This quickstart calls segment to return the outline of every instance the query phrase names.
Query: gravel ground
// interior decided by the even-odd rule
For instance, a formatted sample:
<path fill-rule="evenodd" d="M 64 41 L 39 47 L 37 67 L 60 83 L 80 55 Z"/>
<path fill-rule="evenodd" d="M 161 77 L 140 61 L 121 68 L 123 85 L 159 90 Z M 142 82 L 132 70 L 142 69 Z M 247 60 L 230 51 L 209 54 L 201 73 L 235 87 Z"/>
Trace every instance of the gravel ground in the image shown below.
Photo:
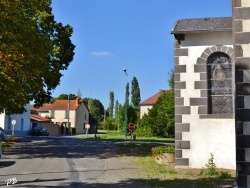
<path fill-rule="evenodd" d="M 129 184 L 129 187 L 148 187 L 143 180 L 145 177 L 140 173 L 139 168 L 134 166 L 130 162 L 134 160 L 132 156 L 126 156 L 124 157 L 113 157 L 106 159 L 105 160 L 105 174 L 98 178 L 98 183 L 106 184 L 107 185 L 112 185 L 112 187 L 128 187 Z"/>
<path fill-rule="evenodd" d="M 180 172 L 172 166 L 166 167 L 167 171 L 163 176 L 164 176 L 162 180 L 158 174 L 149 175 L 146 166 L 134 165 L 138 158 L 150 152 L 151 145 L 147 147 L 144 143 L 139 146 L 135 147 L 129 144 L 100 141 L 90 141 L 74 139 L 60 139 L 60 144 L 54 145 L 55 140 L 51 139 L 46 142 L 42 142 L 43 138 L 39 138 L 38 141 L 32 143 L 38 146 L 39 144 L 39 150 L 35 150 L 36 147 L 29 147 L 33 144 L 20 143 L 13 147 L 9 156 L 11 159 L 20 160 L 26 160 L 24 159 L 44 161 L 40 159 L 49 159 L 56 158 L 61 159 L 65 158 L 73 164 L 72 169 L 68 170 L 53 169 L 53 170 L 62 172 L 72 172 L 72 175 L 77 175 L 77 183 L 67 185 L 66 183 L 62 183 L 62 187 L 80 187 L 107 188 L 111 187 L 118 188 L 139 188 L 160 187 L 159 185 L 165 185 L 161 187 L 173 188 L 178 187 L 193 188 L 197 187 L 197 179 L 184 176 L 179 177 L 184 173 L 187 174 L 195 173 L 189 171 L 181 170 Z M 214 187 L 234 187 L 234 181 L 232 178 L 228 181 L 224 181 L 219 184 L 216 183 Z M 55 152 L 41 152 L 48 150 L 48 144 L 50 144 L 49 148 L 57 151 Z M 208 183 L 212 179 L 203 179 Z M 203 180 L 198 177 L 199 181 L 203 183 Z M 67 154 L 66 156 L 64 152 L 66 147 Z M 174 174 L 170 174 L 170 172 L 175 172 Z M 211 186 L 203 186 L 206 187 L 211 188 Z M 22 145 L 21 150 L 20 145 Z M 47 172 L 48 170 L 43 171 Z"/>

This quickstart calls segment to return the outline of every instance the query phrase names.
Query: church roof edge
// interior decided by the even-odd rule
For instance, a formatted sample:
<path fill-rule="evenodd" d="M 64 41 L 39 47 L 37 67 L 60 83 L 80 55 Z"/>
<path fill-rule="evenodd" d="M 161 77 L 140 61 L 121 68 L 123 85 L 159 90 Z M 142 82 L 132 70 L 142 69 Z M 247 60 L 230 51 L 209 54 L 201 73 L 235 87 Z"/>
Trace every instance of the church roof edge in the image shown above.
<path fill-rule="evenodd" d="M 171 34 L 178 34 L 203 32 L 218 31 L 232 31 L 232 17 L 218 17 L 216 18 L 195 18 L 183 19 L 179 19 L 174 26 L 174 27 L 171 32 Z"/>

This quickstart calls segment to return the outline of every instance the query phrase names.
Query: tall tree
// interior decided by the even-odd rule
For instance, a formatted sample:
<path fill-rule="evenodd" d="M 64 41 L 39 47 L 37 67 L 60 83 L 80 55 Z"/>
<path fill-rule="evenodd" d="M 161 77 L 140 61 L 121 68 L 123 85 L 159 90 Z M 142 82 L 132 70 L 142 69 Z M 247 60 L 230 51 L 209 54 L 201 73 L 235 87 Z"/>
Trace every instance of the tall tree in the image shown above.
<path fill-rule="evenodd" d="M 129 103 L 129 97 L 130 93 L 129 88 L 129 83 L 127 82 L 125 90 L 125 104 L 128 105 Z"/>
<path fill-rule="evenodd" d="M 135 109 L 130 105 L 126 105 L 128 106 L 123 105 L 123 107 L 122 105 L 120 109 L 119 107 L 119 125 L 121 126 L 120 129 L 120 130 L 125 131 L 124 129 L 125 115 L 127 109 L 127 123 L 136 123 L 137 119 L 137 115 Z M 128 129 L 127 132 L 129 132 Z"/>
<path fill-rule="evenodd" d="M 134 78 L 133 76 L 132 83 L 131 98 L 132 106 L 136 109 L 138 110 L 139 109 L 140 101 L 141 101 L 140 90 L 138 81 L 135 76 Z"/>
<path fill-rule="evenodd" d="M 70 39 L 73 31 L 72 27 L 68 25 L 64 26 L 60 23 L 56 22 L 52 13 L 51 0 L 35 0 L 29 1 L 15 0 L 11 1 L 7 0 L 0 0 L 0 26 L 0 36 L 1 40 L 0 47 L 0 112 L 4 111 L 8 114 L 21 113 L 25 110 L 24 107 L 29 101 L 33 100 L 37 106 L 41 106 L 44 102 L 48 102 L 51 98 L 52 92 L 60 82 L 60 79 L 62 75 L 61 71 L 66 70 L 73 59 L 75 46 L 72 43 Z"/>
<path fill-rule="evenodd" d="M 114 104 L 114 93 L 112 90 L 109 95 L 109 100 L 110 100 L 108 109 L 109 111 L 109 117 L 113 118 Z"/>
<path fill-rule="evenodd" d="M 118 120 L 118 119 L 119 113 L 118 115 L 119 111 L 120 105 L 118 101 L 119 100 L 116 100 L 115 105 L 115 119 Z"/>
<path fill-rule="evenodd" d="M 122 105 L 120 104 L 119 104 L 118 100 L 116 100 L 115 107 L 115 120 L 117 124 L 118 131 L 120 131 L 121 128 L 120 125 L 121 127 L 120 122 L 120 112 L 119 114 L 121 107 L 122 109 Z"/>
<path fill-rule="evenodd" d="M 87 106 L 89 110 L 91 115 L 97 120 L 100 122 L 102 119 L 103 121 L 104 115 L 104 110 L 105 110 L 103 105 L 99 100 L 90 98 L 84 98 L 84 102 L 86 106 Z"/>

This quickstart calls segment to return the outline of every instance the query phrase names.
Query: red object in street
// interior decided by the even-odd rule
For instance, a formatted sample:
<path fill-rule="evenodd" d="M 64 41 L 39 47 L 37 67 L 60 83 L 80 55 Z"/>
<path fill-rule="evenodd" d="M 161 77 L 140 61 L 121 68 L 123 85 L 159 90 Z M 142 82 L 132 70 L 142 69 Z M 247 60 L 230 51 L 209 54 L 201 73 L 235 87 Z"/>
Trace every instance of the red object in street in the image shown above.
<path fill-rule="evenodd" d="M 135 127 L 135 124 L 131 123 L 128 125 L 129 132 L 130 130 L 131 132 L 134 131 Z"/>

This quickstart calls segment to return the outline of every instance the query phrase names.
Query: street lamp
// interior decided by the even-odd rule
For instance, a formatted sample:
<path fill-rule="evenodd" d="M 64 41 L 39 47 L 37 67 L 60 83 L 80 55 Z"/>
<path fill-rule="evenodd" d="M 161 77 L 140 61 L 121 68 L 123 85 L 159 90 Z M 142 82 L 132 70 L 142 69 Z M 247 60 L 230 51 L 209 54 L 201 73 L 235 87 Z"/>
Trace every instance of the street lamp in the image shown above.
<path fill-rule="evenodd" d="M 127 105 L 128 102 L 126 90 L 128 76 L 126 68 L 123 69 L 123 70 L 126 75 L 126 79 L 125 92 L 125 115 L 124 128 L 125 140 L 127 140 L 127 107 L 128 103 Z"/>

